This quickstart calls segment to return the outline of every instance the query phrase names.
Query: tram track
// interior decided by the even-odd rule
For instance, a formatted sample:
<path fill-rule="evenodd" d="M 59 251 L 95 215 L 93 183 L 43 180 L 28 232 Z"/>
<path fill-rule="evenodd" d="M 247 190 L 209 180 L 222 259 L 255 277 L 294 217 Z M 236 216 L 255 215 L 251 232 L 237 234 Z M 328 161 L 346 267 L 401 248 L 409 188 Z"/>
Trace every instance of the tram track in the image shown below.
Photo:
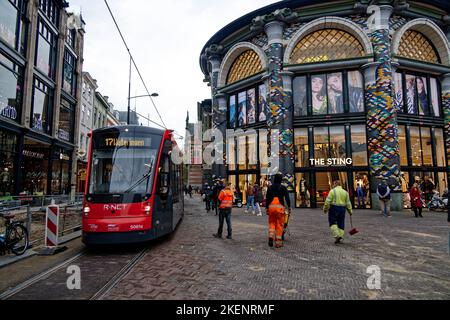
<path fill-rule="evenodd" d="M 131 272 L 135 265 L 139 263 L 151 248 L 147 247 L 142 249 L 136 254 L 130 254 L 129 252 L 108 254 L 100 253 L 93 253 L 85 249 L 76 255 L 49 269 L 0 294 L 0 300 L 63 300 L 67 299 L 92 300 L 103 300 L 114 287 Z M 80 267 L 81 271 L 81 290 L 69 290 L 67 287 L 67 280 L 70 275 L 66 272 L 67 266 L 76 265 Z M 111 272 L 113 276 L 107 276 Z"/>

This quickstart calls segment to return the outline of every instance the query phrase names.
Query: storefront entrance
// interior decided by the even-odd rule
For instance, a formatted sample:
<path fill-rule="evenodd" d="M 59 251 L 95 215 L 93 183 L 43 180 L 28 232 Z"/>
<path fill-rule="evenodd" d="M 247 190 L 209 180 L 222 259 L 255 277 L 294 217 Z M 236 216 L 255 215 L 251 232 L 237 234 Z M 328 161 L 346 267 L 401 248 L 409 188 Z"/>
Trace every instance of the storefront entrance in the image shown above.
<path fill-rule="evenodd" d="M 23 176 L 23 189 L 21 193 L 24 194 L 40 196 L 47 194 L 50 151 L 50 145 L 27 138 L 26 137 L 24 143 L 22 168 Z"/>

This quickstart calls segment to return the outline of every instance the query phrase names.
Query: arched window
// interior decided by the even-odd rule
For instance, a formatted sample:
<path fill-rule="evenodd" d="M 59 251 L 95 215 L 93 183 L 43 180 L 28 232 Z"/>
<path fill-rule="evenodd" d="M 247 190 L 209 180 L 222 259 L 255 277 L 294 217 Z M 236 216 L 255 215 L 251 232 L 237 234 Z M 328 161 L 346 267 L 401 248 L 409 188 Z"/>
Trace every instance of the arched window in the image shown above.
<path fill-rule="evenodd" d="M 235 61 L 230 69 L 227 79 L 227 84 L 231 84 L 251 76 L 258 73 L 262 71 L 263 69 L 260 59 L 256 52 L 252 50 L 247 50 L 240 55 Z"/>
<path fill-rule="evenodd" d="M 290 64 L 298 64 L 337 60 L 364 56 L 364 49 L 360 42 L 352 35 L 344 31 L 336 29 L 321 29 L 323 30 L 316 31 L 306 36 L 298 42 L 294 49 L 290 58 Z"/>
<path fill-rule="evenodd" d="M 429 41 L 424 35 L 419 32 L 413 30 L 409 30 L 404 33 L 401 39 L 400 44 L 398 51 L 398 55 L 407 58 L 434 63 L 440 63 L 440 60 L 434 48 Z"/>

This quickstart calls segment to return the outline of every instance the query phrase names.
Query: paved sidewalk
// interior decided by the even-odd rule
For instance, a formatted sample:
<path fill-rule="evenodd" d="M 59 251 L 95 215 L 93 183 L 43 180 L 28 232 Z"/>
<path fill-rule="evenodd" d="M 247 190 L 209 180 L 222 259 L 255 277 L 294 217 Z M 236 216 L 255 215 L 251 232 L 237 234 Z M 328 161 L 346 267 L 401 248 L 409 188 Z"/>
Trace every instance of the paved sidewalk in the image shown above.
<path fill-rule="evenodd" d="M 354 222 L 361 232 L 353 238 L 347 235 L 343 245 L 336 246 L 329 232 L 327 217 L 319 210 L 295 210 L 290 223 L 291 235 L 279 251 L 267 246 L 267 218 L 244 214 L 243 209 L 233 209 L 233 240 L 221 240 L 211 237 L 217 231 L 218 219 L 213 213 L 206 213 L 199 197 L 186 200 L 186 216 L 175 234 L 166 240 L 154 246 L 147 255 L 135 268 L 111 293 L 108 299 L 215 299 L 225 300 L 246 299 L 450 299 L 450 256 L 448 252 L 448 240 L 449 226 L 444 213 L 425 213 L 425 219 L 415 219 L 407 212 L 395 214 L 393 218 L 385 218 L 374 211 L 355 211 Z M 368 290 L 367 285 L 368 275 L 367 268 L 373 264 L 381 268 L 381 290 Z"/>

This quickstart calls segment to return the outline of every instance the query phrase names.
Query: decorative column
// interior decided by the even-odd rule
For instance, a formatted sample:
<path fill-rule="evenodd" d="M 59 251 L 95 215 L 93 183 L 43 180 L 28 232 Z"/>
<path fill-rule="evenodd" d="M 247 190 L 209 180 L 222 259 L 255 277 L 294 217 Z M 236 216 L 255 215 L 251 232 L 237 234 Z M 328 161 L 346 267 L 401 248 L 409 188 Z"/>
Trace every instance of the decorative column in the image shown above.
<path fill-rule="evenodd" d="M 252 29 L 254 30 L 263 27 L 268 39 L 268 44 L 265 52 L 268 60 L 268 103 L 270 111 L 267 118 L 267 123 L 272 139 L 277 136 L 272 134 L 278 131 L 279 154 L 274 154 L 272 149 L 271 158 L 279 157 L 279 168 L 271 167 L 270 173 L 273 175 L 279 172 L 283 174 L 289 191 L 294 193 L 294 139 L 291 88 L 291 74 L 283 72 L 283 56 L 284 52 L 283 43 L 283 33 L 285 22 L 291 21 L 297 17 L 290 9 L 282 9 L 276 11 L 271 14 L 254 19 Z M 284 85 L 285 80 L 288 86 Z M 288 91 L 284 91 L 287 87 Z"/>
<path fill-rule="evenodd" d="M 375 24 L 370 26 L 372 31 L 371 38 L 374 49 L 374 58 L 375 62 L 363 66 L 365 72 L 366 94 L 366 102 L 368 110 L 367 120 L 368 134 L 368 147 L 370 155 L 371 184 L 372 192 L 372 202 L 375 209 L 379 207 L 379 202 L 376 193 L 376 188 L 381 179 L 386 179 L 388 184 L 392 191 L 400 189 L 400 163 L 397 116 L 393 103 L 393 86 L 391 56 L 391 43 L 389 33 L 389 20 L 393 12 L 394 8 L 388 5 L 384 5 L 376 7 L 375 14 L 369 19 L 374 19 Z M 392 193 L 392 209 L 396 211 L 402 210 L 402 198 L 400 193 Z"/>
<path fill-rule="evenodd" d="M 447 164 L 447 174 L 450 174 L 450 73 L 444 75 L 441 80 L 442 94 L 442 103 L 444 115 L 445 125 L 446 142 Z"/>
<path fill-rule="evenodd" d="M 213 121 L 212 128 L 214 130 L 219 130 L 222 134 L 222 139 L 215 139 L 215 155 L 214 159 L 216 159 L 212 165 L 212 174 L 218 177 L 225 178 L 225 166 L 223 162 L 218 161 L 218 159 L 223 159 L 224 155 L 224 139 L 226 131 L 226 100 L 225 103 L 225 108 L 219 106 L 219 98 L 223 98 L 218 95 L 218 79 L 222 57 L 221 55 L 223 50 L 222 46 L 213 45 L 206 49 L 206 53 L 208 61 L 211 67 L 210 74 L 210 82 L 211 88 Z M 223 101 L 221 101 L 222 105 Z"/>

